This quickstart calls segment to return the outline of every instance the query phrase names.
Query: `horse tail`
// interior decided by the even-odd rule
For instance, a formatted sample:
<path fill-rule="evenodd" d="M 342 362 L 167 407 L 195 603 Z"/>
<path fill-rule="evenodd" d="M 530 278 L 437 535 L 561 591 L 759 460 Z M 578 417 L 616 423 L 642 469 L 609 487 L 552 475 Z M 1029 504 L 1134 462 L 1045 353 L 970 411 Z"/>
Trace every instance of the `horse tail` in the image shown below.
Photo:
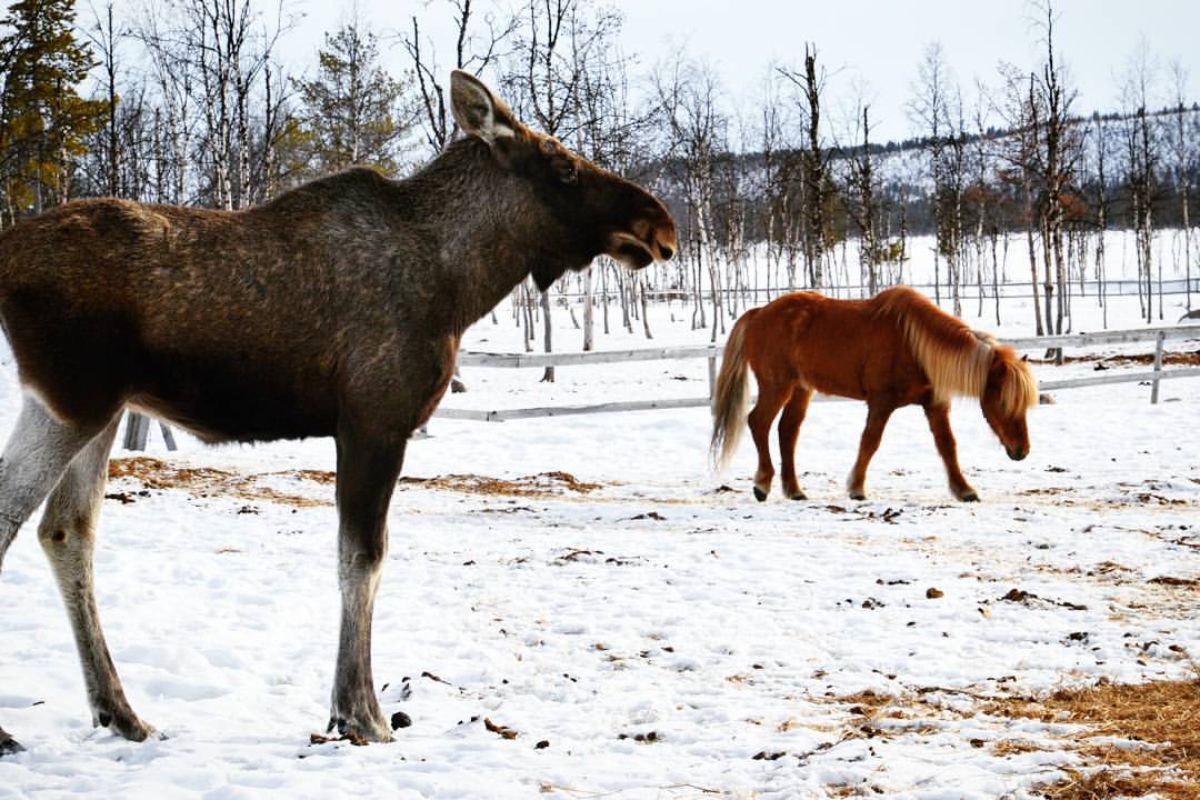
<path fill-rule="evenodd" d="M 723 469 L 736 449 L 745 425 L 750 396 L 747 375 L 749 368 L 744 349 L 746 330 L 751 319 L 760 309 L 750 309 L 743 314 L 732 329 L 724 348 L 722 364 L 715 386 L 712 409 L 713 415 L 713 430 L 709 453 L 718 472 Z"/>

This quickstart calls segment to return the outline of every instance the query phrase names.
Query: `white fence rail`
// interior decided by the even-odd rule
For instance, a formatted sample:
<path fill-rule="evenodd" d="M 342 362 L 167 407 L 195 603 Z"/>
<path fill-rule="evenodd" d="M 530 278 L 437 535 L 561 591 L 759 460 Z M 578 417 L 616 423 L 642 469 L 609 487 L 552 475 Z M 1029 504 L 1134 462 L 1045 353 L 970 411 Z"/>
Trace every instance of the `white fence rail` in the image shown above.
<path fill-rule="evenodd" d="M 1162 369 L 1162 357 L 1165 340 L 1200 339 L 1200 325 L 1180 326 L 1010 339 L 1005 342 L 1019 350 L 1085 349 L 1105 345 L 1152 341 L 1156 343 L 1154 366 L 1152 370 L 1111 370 L 1107 374 L 1080 378 L 1040 382 L 1039 390 L 1049 391 L 1130 382 L 1148 382 L 1152 383 L 1151 402 L 1158 402 L 1159 381 L 1189 377 L 1200 377 L 1200 367 Z M 724 347 L 720 345 L 712 345 L 546 354 L 459 352 L 459 366 L 493 368 L 543 368 L 549 366 L 578 366 L 658 360 L 680 360 L 704 358 L 709 362 L 710 396 L 716 363 Z M 493 422 L 533 418 L 632 411 L 709 407 L 710 397 L 615 402 L 496 410 L 438 408 L 435 417 Z"/>

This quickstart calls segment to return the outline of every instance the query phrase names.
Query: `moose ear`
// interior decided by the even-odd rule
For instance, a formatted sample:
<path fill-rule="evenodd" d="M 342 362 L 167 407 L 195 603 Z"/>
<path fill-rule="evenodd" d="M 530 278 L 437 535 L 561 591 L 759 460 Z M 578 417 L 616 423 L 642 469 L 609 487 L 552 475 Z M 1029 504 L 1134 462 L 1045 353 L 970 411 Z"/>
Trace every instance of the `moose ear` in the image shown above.
<path fill-rule="evenodd" d="M 472 75 L 461 70 L 454 70 L 451 74 L 451 102 L 453 114 L 457 123 L 467 134 L 475 136 L 493 146 L 498 139 L 513 137 L 517 123 L 511 112 L 505 104 L 494 96 L 484 84 Z"/>

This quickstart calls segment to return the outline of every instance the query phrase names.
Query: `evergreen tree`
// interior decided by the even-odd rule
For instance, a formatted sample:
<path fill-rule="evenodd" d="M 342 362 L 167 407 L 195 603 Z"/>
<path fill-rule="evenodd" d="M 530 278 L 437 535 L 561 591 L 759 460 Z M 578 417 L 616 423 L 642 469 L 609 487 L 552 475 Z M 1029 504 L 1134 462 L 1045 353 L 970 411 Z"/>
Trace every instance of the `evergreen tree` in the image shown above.
<path fill-rule="evenodd" d="M 106 102 L 82 99 L 76 90 L 95 63 L 89 49 L 74 38 L 75 0 L 19 0 L 11 4 L 2 25 L 9 31 L 0 41 L 5 70 L 0 108 L 0 152 L 3 156 L 4 193 L 10 217 L 30 211 L 39 212 L 46 206 L 70 200 L 70 180 L 73 163 L 85 152 L 84 139 L 102 126 L 107 114 Z"/>
<path fill-rule="evenodd" d="M 302 105 L 299 116 L 303 132 L 294 139 L 295 145 L 307 151 L 305 160 L 315 174 L 324 174 L 355 165 L 372 165 L 386 172 L 396 172 L 401 154 L 401 145 L 413 122 L 413 111 L 404 104 L 405 84 L 393 78 L 380 66 L 377 40 L 374 34 L 352 21 L 333 34 L 325 34 L 325 47 L 320 50 L 317 76 L 311 80 L 298 80 L 296 84 Z"/>

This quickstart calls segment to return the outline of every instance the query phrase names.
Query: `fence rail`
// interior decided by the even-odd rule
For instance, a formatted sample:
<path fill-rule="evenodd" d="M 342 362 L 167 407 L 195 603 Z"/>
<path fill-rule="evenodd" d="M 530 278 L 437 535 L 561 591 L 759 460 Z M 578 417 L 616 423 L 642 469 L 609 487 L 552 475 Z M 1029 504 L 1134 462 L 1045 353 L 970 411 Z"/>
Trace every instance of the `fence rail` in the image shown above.
<path fill-rule="evenodd" d="M 493 410 L 439 408 L 435 415 L 440 418 L 494 422 L 523 419 L 588 414 L 667 409 L 703 408 L 709 406 L 716 360 L 720 355 L 723 344 L 547 354 L 459 352 L 460 366 L 492 368 L 534 368 L 552 366 L 579 366 L 659 360 L 683 360 L 704 358 L 709 361 L 710 396 L 701 398 L 679 398 Z M 1200 376 L 1200 367 L 1162 370 L 1163 343 L 1169 340 L 1200 339 L 1200 325 L 1180 326 L 1008 339 L 1004 342 L 1019 350 L 1083 349 L 1104 345 L 1146 342 L 1156 342 L 1154 369 L 1148 370 L 1116 370 L 1104 375 L 1040 382 L 1039 390 L 1050 391 L 1131 382 L 1150 382 L 1152 386 L 1151 402 L 1157 402 L 1159 381 Z M 813 400 L 831 400 L 838 399 L 818 395 Z"/>

